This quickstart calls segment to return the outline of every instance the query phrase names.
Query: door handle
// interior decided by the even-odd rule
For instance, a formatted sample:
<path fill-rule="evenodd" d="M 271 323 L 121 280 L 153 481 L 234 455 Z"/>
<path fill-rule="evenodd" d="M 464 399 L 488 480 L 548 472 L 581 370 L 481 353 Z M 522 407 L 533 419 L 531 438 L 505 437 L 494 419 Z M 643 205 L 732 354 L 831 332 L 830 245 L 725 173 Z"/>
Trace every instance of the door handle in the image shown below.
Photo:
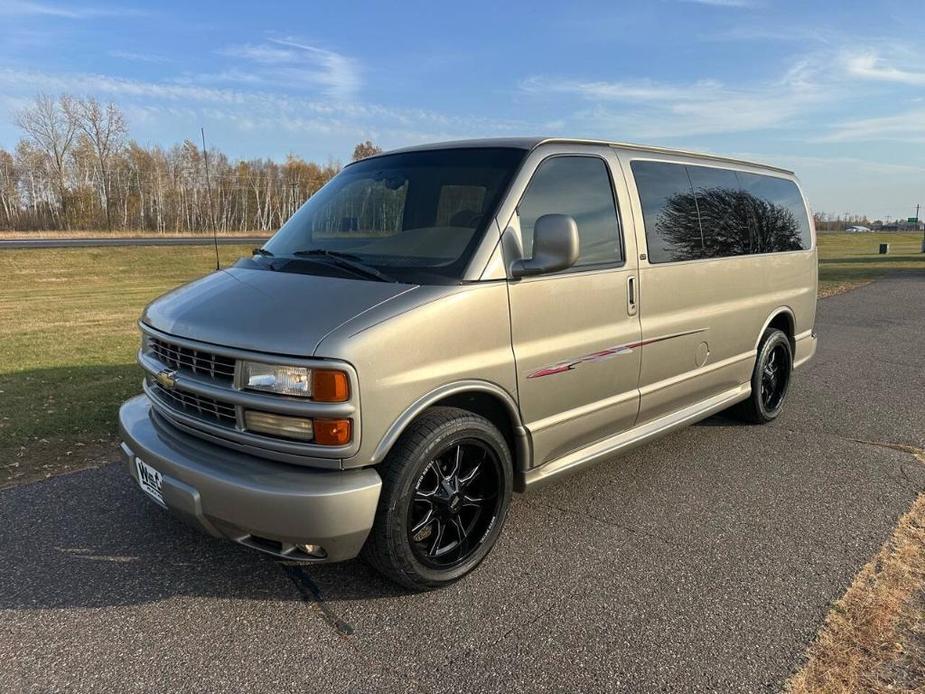
<path fill-rule="evenodd" d="M 629 276 L 627 279 L 627 309 L 628 315 L 635 315 L 638 309 L 637 302 L 637 284 L 635 276 Z"/>

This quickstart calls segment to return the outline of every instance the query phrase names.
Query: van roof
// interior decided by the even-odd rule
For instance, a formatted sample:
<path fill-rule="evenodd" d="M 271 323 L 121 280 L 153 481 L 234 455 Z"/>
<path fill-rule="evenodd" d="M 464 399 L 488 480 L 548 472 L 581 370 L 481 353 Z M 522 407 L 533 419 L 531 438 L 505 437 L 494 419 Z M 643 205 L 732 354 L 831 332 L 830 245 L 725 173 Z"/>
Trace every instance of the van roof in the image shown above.
<path fill-rule="evenodd" d="M 658 154 L 670 154 L 688 156 L 700 159 L 753 166 L 793 175 L 793 171 L 772 165 L 713 154 L 661 147 L 603 140 L 555 137 L 510 137 L 508 138 L 491 138 L 458 140 L 418 145 L 395 149 L 382 153 L 383 155 L 404 152 L 454 148 L 498 147 L 531 150 L 542 144 L 553 143 L 592 144 L 631 149 Z"/>

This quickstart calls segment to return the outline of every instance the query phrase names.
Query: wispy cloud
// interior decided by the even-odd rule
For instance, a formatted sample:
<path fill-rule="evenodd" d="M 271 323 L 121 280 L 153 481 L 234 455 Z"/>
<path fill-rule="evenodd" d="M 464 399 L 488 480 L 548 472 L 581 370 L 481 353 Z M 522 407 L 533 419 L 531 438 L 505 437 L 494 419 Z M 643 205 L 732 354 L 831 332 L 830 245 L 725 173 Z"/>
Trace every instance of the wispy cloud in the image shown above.
<path fill-rule="evenodd" d="M 683 2 L 719 7 L 736 8 L 752 8 L 759 7 L 762 3 L 757 0 L 680 0 Z"/>
<path fill-rule="evenodd" d="M 136 62 L 155 63 L 166 63 L 171 61 L 165 56 L 154 54 L 136 52 L 120 50 L 109 50 L 108 55 L 115 58 Z"/>
<path fill-rule="evenodd" d="M 72 4 L 64 5 L 59 5 L 21 0 L 5 0 L 0 6 L 0 15 L 49 17 L 65 19 L 88 19 L 106 17 L 119 17 L 142 16 L 148 14 L 145 10 L 121 7 L 109 7 L 81 6 Z"/>
<path fill-rule="evenodd" d="M 921 143 L 925 142 L 925 109 L 918 108 L 905 111 L 894 115 L 850 120 L 835 124 L 829 134 L 823 137 L 821 141 L 830 142 L 869 141 L 888 140 Z"/>
<path fill-rule="evenodd" d="M 847 156 L 815 156 L 783 153 L 770 155 L 766 153 L 742 152 L 735 152 L 730 155 L 747 160 L 760 161 L 767 161 L 771 158 L 773 163 L 796 170 L 819 169 L 827 170 L 852 169 L 870 174 L 899 175 L 925 175 L 925 165 L 920 165 L 890 162 Z"/>
<path fill-rule="evenodd" d="M 744 87 L 729 86 L 718 80 L 708 79 L 687 83 L 672 83 L 649 80 L 589 81 L 542 77 L 531 77 L 520 84 L 523 93 L 540 98 L 556 93 L 577 96 L 588 105 L 579 115 L 582 125 L 596 129 L 630 131 L 636 137 L 674 137 L 724 132 L 750 131 L 778 127 L 823 101 L 808 66 L 798 63 L 777 80 Z"/>
<path fill-rule="evenodd" d="M 54 92 L 72 92 L 117 95 L 155 99 L 205 101 L 217 103 L 239 103 L 242 97 L 234 91 L 228 90 L 168 83 L 140 81 L 94 73 L 50 73 L 33 70 L 21 70 L 13 68 L 0 68 L 0 84 L 13 88 Z"/>
<path fill-rule="evenodd" d="M 919 86 L 925 85 L 925 64 L 921 63 L 911 66 L 898 66 L 875 50 L 868 50 L 858 53 L 844 53 L 843 62 L 848 75 L 862 79 Z"/>
<path fill-rule="evenodd" d="M 703 98 L 708 95 L 715 95 L 724 89 L 720 82 L 713 80 L 704 80 L 688 84 L 666 83 L 647 79 L 611 81 L 588 81 L 577 79 L 540 77 L 535 76 L 525 79 L 520 86 L 522 91 L 529 94 L 565 93 L 577 95 L 587 99 L 632 103 L 665 102 Z"/>
<path fill-rule="evenodd" d="M 712 42 L 752 42 L 756 41 L 769 42 L 797 42 L 804 45 L 809 44 L 830 44 L 839 40 L 824 28 L 803 26 L 784 26 L 773 24 L 760 26 L 747 26 L 743 25 L 701 33 L 698 37 L 702 40 Z"/>
<path fill-rule="evenodd" d="M 358 61 L 352 57 L 307 43 L 296 38 L 270 38 L 259 44 L 248 44 L 226 47 L 220 54 L 241 60 L 244 65 L 213 73 L 187 76 L 192 80 L 222 82 L 265 83 L 292 88 L 319 88 L 329 97 L 342 100 L 348 100 L 354 97 L 362 86 L 361 69 Z"/>
<path fill-rule="evenodd" d="M 337 134 L 361 139 L 382 137 L 396 142 L 417 142 L 495 134 L 523 133 L 531 128 L 525 122 L 465 114 L 447 114 L 424 109 L 391 107 L 366 102 L 307 98 L 267 89 L 265 84 L 252 88 L 223 88 L 195 83 L 162 82 L 131 79 L 96 73 L 56 73 L 0 67 L 0 94 L 14 96 L 34 95 L 35 91 L 84 93 L 116 98 L 133 120 L 151 122 L 167 117 L 171 120 L 196 123 L 222 121 L 242 130 L 283 130 L 304 135 L 308 132 L 324 135 Z"/>
<path fill-rule="evenodd" d="M 241 58 L 264 64 L 282 64 L 294 62 L 297 58 L 295 52 L 288 48 L 264 44 L 244 44 L 225 48 L 218 52 L 223 55 Z"/>
<path fill-rule="evenodd" d="M 789 67 L 776 79 L 732 83 L 710 78 L 687 82 L 670 82 L 647 79 L 593 80 L 535 75 L 520 82 L 520 92 L 540 101 L 552 95 L 565 94 L 580 99 L 586 106 L 573 111 L 569 124 L 606 132 L 631 132 L 634 137 L 655 138 L 766 130 L 816 122 L 814 132 L 800 135 L 814 141 L 831 141 L 912 138 L 919 142 L 925 132 L 925 118 L 912 93 L 894 97 L 895 108 L 907 110 L 898 115 L 840 122 L 815 118 L 819 113 L 844 113 L 854 105 L 861 107 L 879 97 L 872 85 L 882 84 L 886 95 L 888 85 L 925 86 L 925 55 L 909 47 L 884 44 L 858 49 L 821 42 L 792 61 Z"/>

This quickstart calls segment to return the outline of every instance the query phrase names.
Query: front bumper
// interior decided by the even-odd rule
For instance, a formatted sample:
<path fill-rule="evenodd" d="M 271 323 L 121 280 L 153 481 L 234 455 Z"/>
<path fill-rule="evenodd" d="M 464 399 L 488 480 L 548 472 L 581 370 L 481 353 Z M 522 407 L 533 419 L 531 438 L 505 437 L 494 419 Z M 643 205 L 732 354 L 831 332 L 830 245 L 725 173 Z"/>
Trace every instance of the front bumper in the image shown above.
<path fill-rule="evenodd" d="M 299 549 L 301 545 L 317 545 L 323 548 L 326 561 L 339 561 L 357 556 L 372 526 L 382 482 L 377 472 L 370 468 L 345 471 L 320 471 L 276 462 L 234 451 L 180 432 L 152 410 L 149 400 L 142 395 L 123 403 L 119 415 L 122 448 L 131 474 L 137 484 L 136 456 L 163 475 L 162 492 L 167 508 L 176 515 L 216 537 L 224 537 L 259 550 L 287 558 L 321 561 Z"/>

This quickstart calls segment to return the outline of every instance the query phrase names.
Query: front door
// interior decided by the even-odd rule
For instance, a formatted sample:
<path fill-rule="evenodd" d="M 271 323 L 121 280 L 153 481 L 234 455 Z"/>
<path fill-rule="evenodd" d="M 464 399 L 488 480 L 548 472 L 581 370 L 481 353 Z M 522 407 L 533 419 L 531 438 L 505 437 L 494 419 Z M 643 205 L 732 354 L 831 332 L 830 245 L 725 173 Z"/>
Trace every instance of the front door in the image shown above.
<path fill-rule="evenodd" d="M 605 151 L 598 154 L 555 154 L 540 160 L 510 223 L 520 233 L 524 257 L 531 257 L 533 225 L 544 214 L 568 214 L 577 221 L 580 240 L 580 255 L 576 265 L 564 271 L 509 281 L 512 336 L 522 417 L 533 439 L 533 465 L 539 465 L 633 426 L 639 406 L 637 385 L 640 366 L 638 309 L 631 284 L 636 281 L 635 243 L 631 233 L 625 239 L 618 214 L 613 177 L 615 158 Z"/>

